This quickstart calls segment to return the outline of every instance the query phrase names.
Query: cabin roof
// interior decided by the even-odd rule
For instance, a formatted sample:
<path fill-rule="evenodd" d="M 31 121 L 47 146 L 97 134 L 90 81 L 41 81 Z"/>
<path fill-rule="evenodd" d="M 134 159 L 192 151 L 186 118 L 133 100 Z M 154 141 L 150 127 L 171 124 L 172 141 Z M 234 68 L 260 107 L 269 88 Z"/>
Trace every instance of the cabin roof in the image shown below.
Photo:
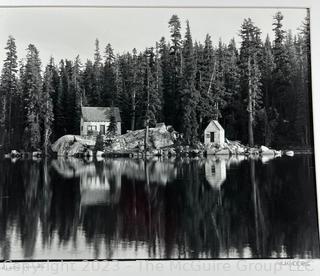
<path fill-rule="evenodd" d="M 217 120 L 211 120 L 206 129 L 210 128 L 211 125 L 215 126 L 218 130 L 223 131 L 225 130 L 223 128 Z"/>
<path fill-rule="evenodd" d="M 118 107 L 81 107 L 81 113 L 82 117 L 85 122 L 103 122 L 110 121 L 112 110 L 113 108 L 115 118 L 117 122 L 121 122 L 120 112 Z"/>

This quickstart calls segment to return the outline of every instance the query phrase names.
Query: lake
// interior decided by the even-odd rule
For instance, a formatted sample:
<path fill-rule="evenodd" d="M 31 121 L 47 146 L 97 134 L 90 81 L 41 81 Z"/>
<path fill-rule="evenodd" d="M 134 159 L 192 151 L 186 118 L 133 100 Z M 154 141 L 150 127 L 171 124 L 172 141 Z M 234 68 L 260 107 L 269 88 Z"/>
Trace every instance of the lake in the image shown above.
<path fill-rule="evenodd" d="M 102 159 L 98 161 L 74 159 L 34 160 L 0 160 L 0 260 L 49 259 L 149 259 L 256 258 L 320 258 L 319 247 L 316 194 L 314 167 L 314 159 L 312 155 L 301 155 L 293 157 L 248 159 L 243 157 L 152 159 L 146 161 L 141 159 Z"/>

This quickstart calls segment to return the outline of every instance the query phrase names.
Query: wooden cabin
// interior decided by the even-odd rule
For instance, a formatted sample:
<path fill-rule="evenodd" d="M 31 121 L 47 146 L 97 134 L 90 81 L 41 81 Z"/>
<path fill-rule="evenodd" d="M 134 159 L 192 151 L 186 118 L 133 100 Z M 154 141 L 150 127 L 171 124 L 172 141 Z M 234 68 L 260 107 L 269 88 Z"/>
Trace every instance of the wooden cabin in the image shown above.
<path fill-rule="evenodd" d="M 112 117 L 112 111 L 117 125 L 117 129 L 116 134 L 121 134 L 121 121 L 120 112 L 118 107 L 81 107 L 80 132 L 81 136 L 88 136 L 92 135 L 94 136 L 98 135 L 98 133 L 102 134 L 106 134 Z"/>

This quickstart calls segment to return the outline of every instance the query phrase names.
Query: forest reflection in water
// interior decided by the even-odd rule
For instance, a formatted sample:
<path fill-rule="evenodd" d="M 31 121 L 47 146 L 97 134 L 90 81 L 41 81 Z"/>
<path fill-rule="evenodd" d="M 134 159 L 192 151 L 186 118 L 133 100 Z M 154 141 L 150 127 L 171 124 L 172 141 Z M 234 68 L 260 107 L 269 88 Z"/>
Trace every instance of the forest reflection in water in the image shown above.
<path fill-rule="evenodd" d="M 217 158 L 152 159 L 148 160 L 122 159 L 82 160 L 78 159 L 24 160 L 13 162 L 9 160 L 0 160 L 0 259 L 59 259 L 186 258 L 319 258 L 319 245 L 313 156 L 302 156 L 271 159 L 246 159 L 245 157 Z"/>

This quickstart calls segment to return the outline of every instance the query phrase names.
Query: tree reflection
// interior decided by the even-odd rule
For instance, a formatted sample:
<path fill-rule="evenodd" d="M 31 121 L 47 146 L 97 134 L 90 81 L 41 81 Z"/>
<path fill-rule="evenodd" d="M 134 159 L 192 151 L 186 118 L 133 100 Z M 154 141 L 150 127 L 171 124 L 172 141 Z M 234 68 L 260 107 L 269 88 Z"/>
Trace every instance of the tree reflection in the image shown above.
<path fill-rule="evenodd" d="M 54 251 L 58 259 L 61 253 L 78 258 L 211 258 L 253 257 L 257 258 L 280 257 L 319 257 L 318 231 L 313 166 L 311 157 L 305 156 L 291 159 L 284 158 L 266 161 L 233 157 L 226 157 L 202 159 L 197 158 L 136 160 L 132 159 L 106 159 L 99 162 L 74 159 L 65 159 L 33 161 L 27 160 L 12 163 L 8 160 L 0 161 L 2 176 L 0 180 L 0 246 L 2 259 L 37 258 L 46 258 L 46 252 Z M 20 246 L 20 251 L 16 252 L 11 251 L 11 246 Z"/>

